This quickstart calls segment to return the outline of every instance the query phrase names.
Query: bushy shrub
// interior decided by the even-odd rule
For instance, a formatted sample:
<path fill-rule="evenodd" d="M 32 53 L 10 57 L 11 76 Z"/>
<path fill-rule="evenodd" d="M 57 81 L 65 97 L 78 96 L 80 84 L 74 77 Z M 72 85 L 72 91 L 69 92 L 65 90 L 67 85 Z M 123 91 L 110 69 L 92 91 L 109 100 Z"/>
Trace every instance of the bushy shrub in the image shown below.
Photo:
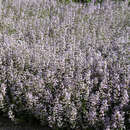
<path fill-rule="evenodd" d="M 1 20 L 2 29 L 0 33 L 0 110 L 6 113 L 14 122 L 18 122 L 24 111 L 32 114 L 38 119 L 40 120 L 42 125 L 48 125 L 54 129 L 67 127 L 74 129 L 85 129 L 92 127 L 95 129 L 107 129 L 105 130 L 125 128 L 127 124 L 124 122 L 128 116 L 128 114 L 123 108 L 129 104 L 129 97 L 128 90 L 130 85 L 129 78 L 129 60 L 128 43 L 129 35 L 128 24 L 129 10 L 126 2 L 122 3 L 122 5 L 111 4 L 105 8 L 88 8 L 82 8 L 77 5 L 71 3 L 64 6 L 53 0 L 51 4 L 47 1 L 39 1 L 39 3 L 32 3 L 36 1 L 32 1 L 26 4 L 23 0 L 20 4 L 13 1 L 7 0 L 8 2 L 3 5 L 2 12 L 3 14 Z M 9 28 L 15 28 L 15 32 L 9 34 Z M 51 36 L 49 34 L 51 29 Z"/>

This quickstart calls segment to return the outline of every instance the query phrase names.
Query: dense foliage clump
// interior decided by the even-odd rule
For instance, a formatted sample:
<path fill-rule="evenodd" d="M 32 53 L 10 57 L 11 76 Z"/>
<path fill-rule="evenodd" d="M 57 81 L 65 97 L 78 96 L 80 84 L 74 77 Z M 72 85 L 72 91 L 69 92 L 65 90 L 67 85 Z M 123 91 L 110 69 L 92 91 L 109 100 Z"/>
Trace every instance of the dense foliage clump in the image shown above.
<path fill-rule="evenodd" d="M 72 1 L 73 2 L 79 3 L 83 3 L 87 5 L 89 3 L 93 2 L 95 4 L 102 4 L 102 3 L 107 1 L 103 0 L 60 0 L 58 1 L 68 3 Z M 115 2 L 121 2 L 125 0 L 123 0 L 111 0 Z"/>
<path fill-rule="evenodd" d="M 5 113 L 11 120 L 17 123 L 24 119 L 24 114 L 28 113 L 40 121 L 42 125 L 48 125 L 54 129 L 59 128 L 85 129 L 92 127 L 92 129 L 102 129 L 106 130 L 121 129 L 128 129 L 129 118 L 129 113 L 127 109 L 129 105 L 130 74 L 130 60 L 129 56 L 130 30 L 129 20 L 130 16 L 130 10 L 128 6 L 128 1 L 117 4 L 112 2 L 108 3 L 104 3 L 104 7 L 99 8 L 99 5 L 92 5 L 88 8 L 74 3 L 64 4 L 57 1 L 42 0 L 36 1 L 21 0 L 20 3 L 15 0 L 7 0 L 2 3 L 0 19 L 0 111 Z M 26 120 L 29 117 L 25 116 Z"/>

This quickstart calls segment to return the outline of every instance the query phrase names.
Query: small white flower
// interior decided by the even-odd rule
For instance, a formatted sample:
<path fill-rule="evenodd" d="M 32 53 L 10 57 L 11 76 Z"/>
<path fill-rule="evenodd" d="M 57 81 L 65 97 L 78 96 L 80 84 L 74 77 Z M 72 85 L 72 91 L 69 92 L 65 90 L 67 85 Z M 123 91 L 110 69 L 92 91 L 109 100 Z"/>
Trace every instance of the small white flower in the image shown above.
<path fill-rule="evenodd" d="M 12 110 L 9 110 L 8 113 L 9 118 L 13 121 L 15 120 L 15 117 Z"/>
<path fill-rule="evenodd" d="M 2 83 L 0 88 L 3 95 L 5 96 L 6 94 L 6 85 L 3 83 Z"/>

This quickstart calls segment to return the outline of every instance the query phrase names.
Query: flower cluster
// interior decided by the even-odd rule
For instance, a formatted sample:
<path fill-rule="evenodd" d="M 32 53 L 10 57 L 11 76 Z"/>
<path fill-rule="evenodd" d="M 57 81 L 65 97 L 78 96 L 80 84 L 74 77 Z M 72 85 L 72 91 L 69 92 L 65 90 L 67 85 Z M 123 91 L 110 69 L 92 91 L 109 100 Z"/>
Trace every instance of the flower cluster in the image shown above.
<path fill-rule="evenodd" d="M 86 129 L 91 127 L 94 129 L 104 129 L 109 130 L 114 129 L 127 128 L 125 121 L 129 114 L 122 108 L 129 104 L 129 95 L 128 90 L 130 85 L 129 76 L 130 67 L 129 64 L 129 52 L 128 48 L 130 37 L 129 39 L 130 34 L 128 21 L 129 15 L 128 1 L 117 3 L 111 1 L 110 3 L 104 2 L 102 7 L 99 8 L 98 5 L 92 5 L 88 7 L 81 6 L 81 4 L 71 2 L 66 5 L 55 0 L 39 0 L 37 3 L 36 0 L 26 1 L 7 0 L 3 2 L 1 8 L 2 15 L 0 15 L 0 111 L 7 113 L 7 115 L 11 120 L 16 122 L 21 116 L 23 111 L 27 111 L 31 113 L 40 121 L 42 125 L 46 124 L 55 129 L 58 128 Z"/>

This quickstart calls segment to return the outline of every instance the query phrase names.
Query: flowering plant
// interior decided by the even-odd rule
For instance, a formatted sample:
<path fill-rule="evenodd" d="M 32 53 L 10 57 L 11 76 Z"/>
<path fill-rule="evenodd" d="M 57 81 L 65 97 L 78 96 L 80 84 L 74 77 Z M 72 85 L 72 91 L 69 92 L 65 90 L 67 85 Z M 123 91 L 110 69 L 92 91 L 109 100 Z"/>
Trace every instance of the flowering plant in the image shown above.
<path fill-rule="evenodd" d="M 80 4 L 70 3 L 65 5 L 53 0 L 49 4 L 49 0 L 39 0 L 37 3 L 35 0 L 27 1 L 20 0 L 20 3 L 14 0 L 6 0 L 2 5 L 1 9 L 2 13 L 0 17 L 0 97 L 0 111 L 5 112 L 12 121 L 16 122 L 20 121 L 18 120 L 25 111 L 31 113 L 40 121 L 42 125 L 46 124 L 53 128 L 62 128 L 66 127 L 74 129 L 86 129 L 92 127 L 95 129 L 104 129 L 108 130 L 113 129 L 127 128 L 128 114 L 123 108 L 129 104 L 129 94 L 128 92 L 130 84 L 129 69 L 130 71 L 129 60 L 129 53 L 128 49 L 130 32 L 128 23 L 129 15 L 128 1 L 119 4 L 111 2 L 109 3 L 104 3 L 104 7 L 99 8 L 98 5 L 92 5 L 89 7 L 81 7 Z"/>

